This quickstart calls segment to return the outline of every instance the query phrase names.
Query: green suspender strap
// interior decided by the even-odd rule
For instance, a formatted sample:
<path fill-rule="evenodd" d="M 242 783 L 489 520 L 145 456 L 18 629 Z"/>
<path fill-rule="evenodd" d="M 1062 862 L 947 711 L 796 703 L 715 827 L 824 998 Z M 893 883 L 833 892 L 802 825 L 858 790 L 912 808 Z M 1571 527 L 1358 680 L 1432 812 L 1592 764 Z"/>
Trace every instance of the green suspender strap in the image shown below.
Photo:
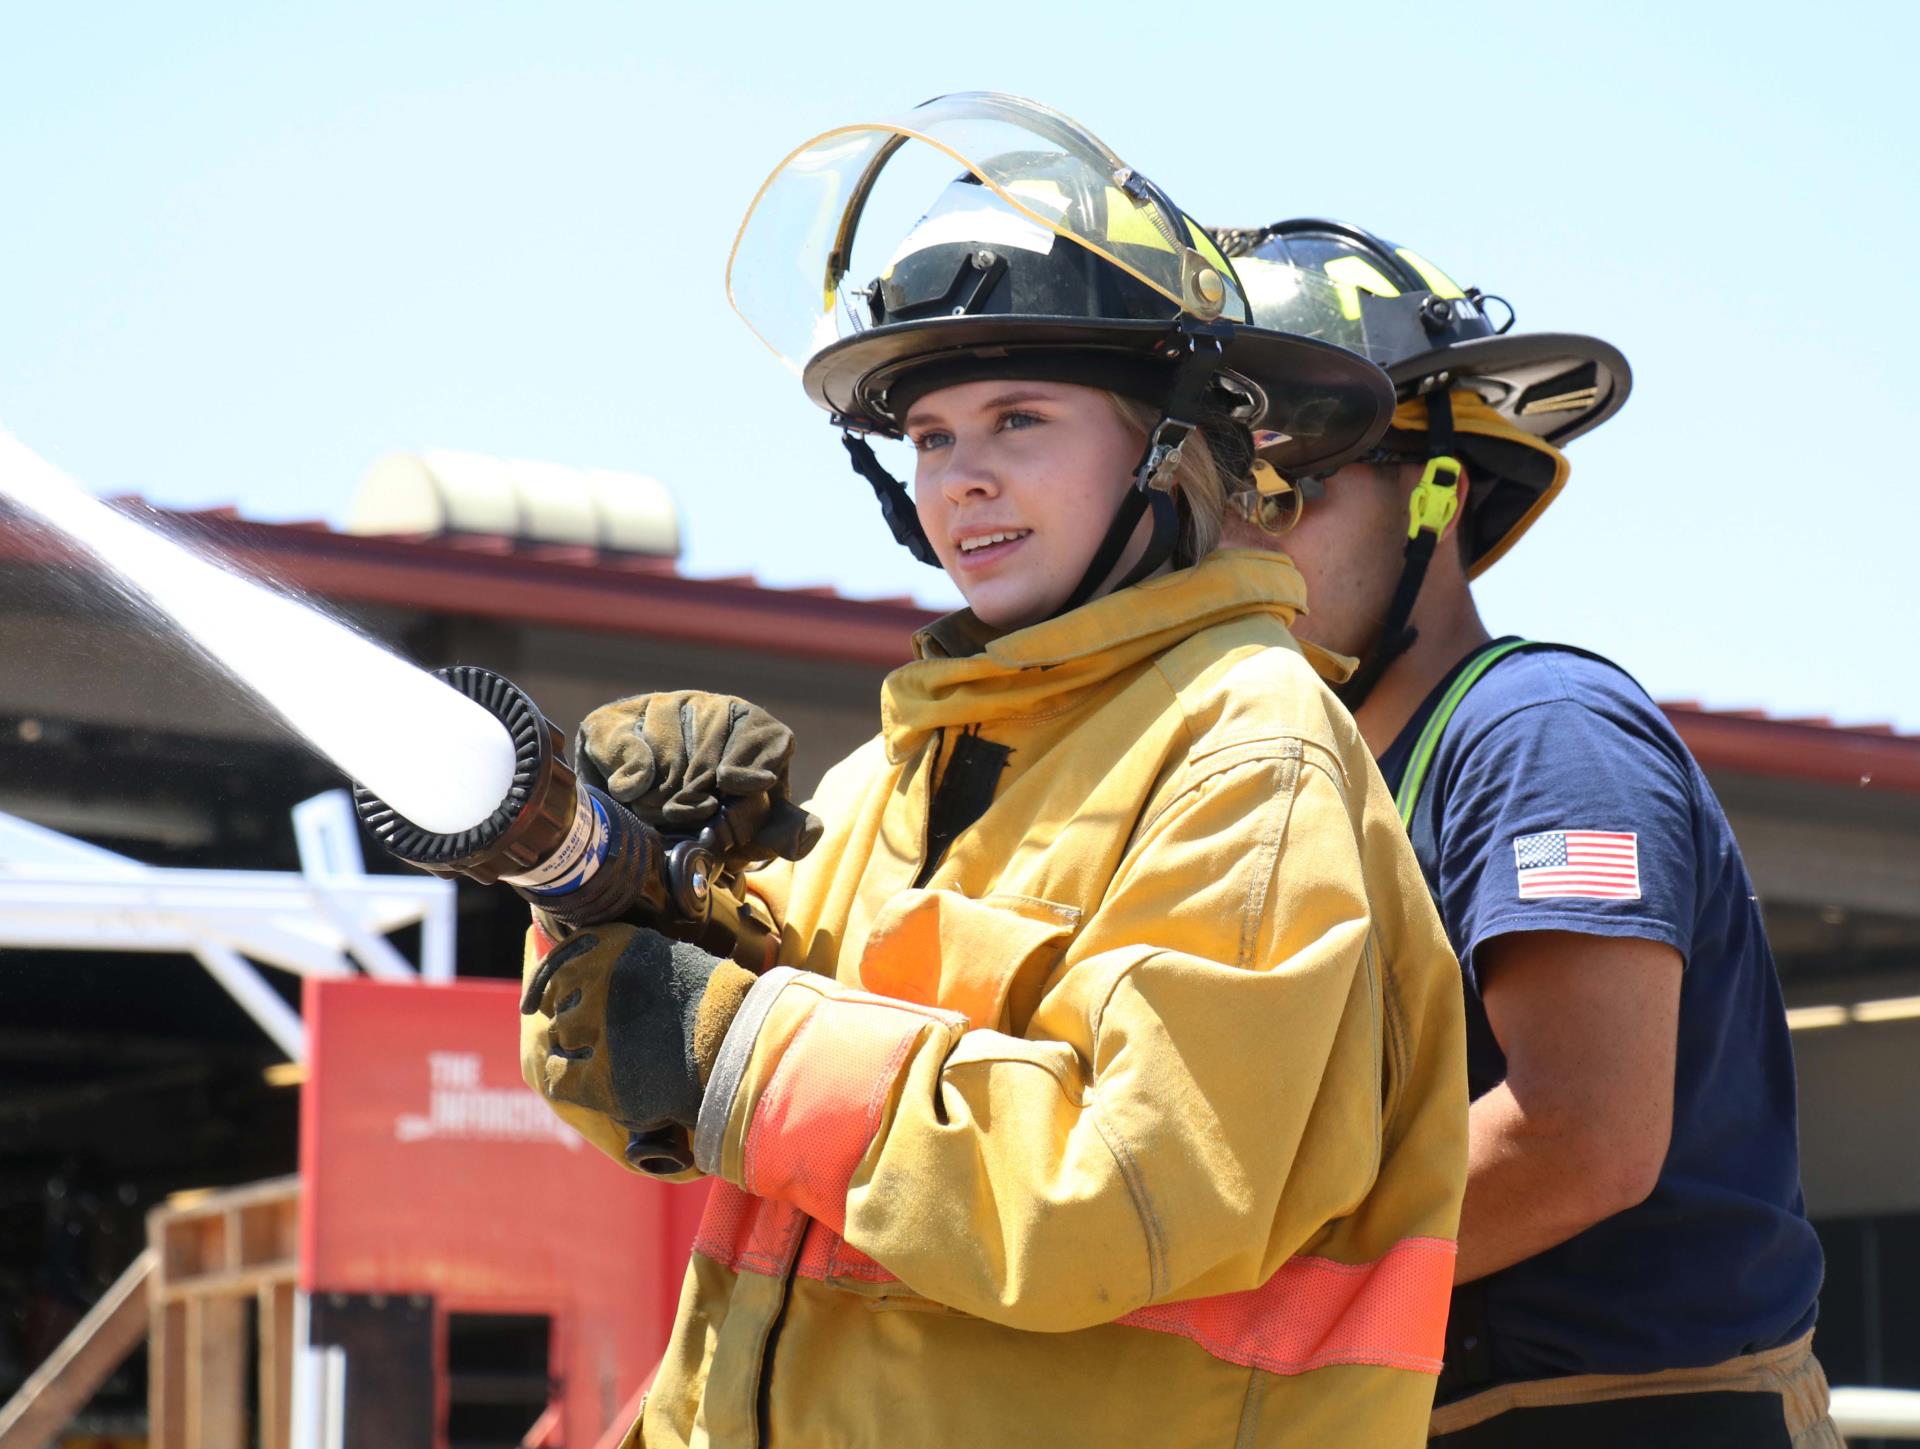
<path fill-rule="evenodd" d="M 1466 696 L 1487 670 L 1507 655 L 1530 646 L 1531 641 L 1509 640 L 1489 647 L 1471 661 L 1455 679 L 1426 721 L 1411 753 L 1395 799 L 1404 825 L 1411 831 L 1417 803 L 1438 746 L 1450 719 Z"/>

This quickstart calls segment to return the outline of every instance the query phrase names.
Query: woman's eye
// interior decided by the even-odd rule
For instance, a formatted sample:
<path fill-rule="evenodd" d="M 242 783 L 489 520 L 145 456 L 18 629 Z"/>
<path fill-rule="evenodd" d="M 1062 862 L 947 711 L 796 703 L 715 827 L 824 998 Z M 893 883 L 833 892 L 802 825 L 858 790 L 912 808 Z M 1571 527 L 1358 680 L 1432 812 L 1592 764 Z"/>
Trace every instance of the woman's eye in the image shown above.
<path fill-rule="evenodd" d="M 940 430 L 931 430 L 909 439 L 917 452 L 924 453 L 948 445 L 951 441 L 951 435 Z"/>
<path fill-rule="evenodd" d="M 1002 418 L 1001 425 L 1004 430 L 1023 429 L 1040 424 L 1043 420 L 1033 413 L 1018 411 L 1006 413 Z"/>

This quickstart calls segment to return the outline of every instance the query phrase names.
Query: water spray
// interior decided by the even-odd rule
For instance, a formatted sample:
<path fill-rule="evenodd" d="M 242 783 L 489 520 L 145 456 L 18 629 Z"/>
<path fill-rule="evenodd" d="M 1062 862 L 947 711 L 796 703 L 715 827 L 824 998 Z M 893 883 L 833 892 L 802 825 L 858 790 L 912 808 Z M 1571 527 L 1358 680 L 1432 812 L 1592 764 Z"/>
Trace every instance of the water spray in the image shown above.
<path fill-rule="evenodd" d="M 696 836 L 668 840 L 603 791 L 581 781 L 565 760 L 563 736 L 525 693 L 498 674 L 468 665 L 427 673 L 302 602 L 231 571 L 114 511 L 4 432 L 0 432 L 0 496 L 12 500 L 94 555 L 121 584 L 182 632 L 233 679 L 354 780 L 360 818 L 392 855 L 427 872 L 511 887 L 565 930 L 622 920 L 643 924 L 759 971 L 772 962 L 778 934 L 737 883 L 741 872 L 768 857 L 751 843 L 770 806 L 764 797 L 730 802 Z M 691 1166 L 685 1132 L 675 1129 L 631 1134 L 628 1159 L 655 1172 Z"/>
<path fill-rule="evenodd" d="M 514 768 L 513 744 L 486 710 L 337 620 L 199 555 L 107 506 L 5 432 L 0 430 L 0 495 L 15 502 L 97 558 L 123 587 L 183 633 L 229 676 L 350 777 L 369 781 L 410 818 L 438 831 L 461 831 L 484 819 L 507 788 Z"/>

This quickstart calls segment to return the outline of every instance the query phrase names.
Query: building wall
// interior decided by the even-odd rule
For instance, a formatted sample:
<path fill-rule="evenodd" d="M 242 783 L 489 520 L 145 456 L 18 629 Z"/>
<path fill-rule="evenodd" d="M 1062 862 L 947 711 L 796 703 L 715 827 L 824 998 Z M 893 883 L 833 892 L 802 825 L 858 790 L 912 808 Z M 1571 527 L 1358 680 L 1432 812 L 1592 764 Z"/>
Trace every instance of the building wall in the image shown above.
<path fill-rule="evenodd" d="M 1836 1218 L 1920 1211 L 1920 1023 L 1919 1019 L 1842 1026 L 1795 1033 L 1794 1045 L 1800 1085 L 1802 1174 L 1811 1218 Z"/>
<path fill-rule="evenodd" d="M 1761 903 L 1789 1007 L 1843 1004 L 1920 995 L 1920 796 L 1874 788 L 1871 779 L 1850 787 L 1717 774 L 1712 781 L 1728 812 Z M 1795 1030 L 1793 1037 L 1800 1090 L 1803 1179 L 1810 1216 L 1820 1219 L 1920 1210 L 1920 1047 L 1920 1019 Z"/>
<path fill-rule="evenodd" d="M 695 649 L 682 645 L 622 637 L 521 630 L 501 668 L 532 696 L 555 723 L 571 733 L 582 716 L 596 705 L 635 694 L 698 688 L 739 695 L 769 711 L 793 730 L 797 741 L 793 776 L 796 795 L 804 799 L 827 769 L 873 735 L 879 727 L 880 688 L 885 670 L 735 650 Z"/>

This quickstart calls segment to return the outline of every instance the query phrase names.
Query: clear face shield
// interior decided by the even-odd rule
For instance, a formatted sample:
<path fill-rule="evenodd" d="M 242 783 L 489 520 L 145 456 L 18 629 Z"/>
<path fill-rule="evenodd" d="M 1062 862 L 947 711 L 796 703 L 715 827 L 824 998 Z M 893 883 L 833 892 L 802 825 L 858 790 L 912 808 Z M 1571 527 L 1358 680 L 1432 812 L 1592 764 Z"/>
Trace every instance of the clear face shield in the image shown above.
<path fill-rule="evenodd" d="M 1378 361 L 1369 345 L 1368 319 L 1356 287 L 1340 288 L 1330 278 L 1286 262 L 1251 255 L 1238 258 L 1235 263 L 1251 307 L 1254 324 L 1331 343 Z"/>
<path fill-rule="evenodd" d="M 1260 244 L 1234 262 L 1249 299 L 1255 324 L 1334 343 L 1385 367 L 1433 348 L 1496 332 L 1479 305 L 1479 294 L 1464 292 L 1428 261 L 1403 247 L 1395 252 L 1398 281 L 1357 249 L 1322 239 L 1285 236 Z"/>
<path fill-rule="evenodd" d="M 1035 103 L 993 93 L 965 93 L 937 98 L 891 121 L 840 127 L 818 136 L 789 155 L 764 183 L 742 222 L 727 269 L 728 299 L 748 326 L 797 375 L 821 349 L 873 326 L 869 289 L 890 276 L 905 236 L 924 244 L 950 230 L 952 239 L 1041 251 L 1062 244 L 1085 248 L 1158 293 L 1181 312 L 1200 320 L 1249 321 L 1247 302 L 1211 237 L 1190 222 L 1154 187 L 1070 118 Z M 959 208 L 950 199 L 954 179 L 963 172 L 988 190 L 990 205 Z"/>
<path fill-rule="evenodd" d="M 1356 256 L 1335 256 L 1321 270 L 1255 252 L 1234 261 L 1251 306 L 1254 325 L 1338 345 L 1383 367 L 1434 346 L 1429 325 L 1422 320 L 1424 307 L 1435 305 L 1428 294 L 1406 295 L 1373 265 Z M 1273 436 L 1255 432 L 1256 448 L 1268 446 Z M 1453 302 L 1442 302 L 1451 317 Z"/>

